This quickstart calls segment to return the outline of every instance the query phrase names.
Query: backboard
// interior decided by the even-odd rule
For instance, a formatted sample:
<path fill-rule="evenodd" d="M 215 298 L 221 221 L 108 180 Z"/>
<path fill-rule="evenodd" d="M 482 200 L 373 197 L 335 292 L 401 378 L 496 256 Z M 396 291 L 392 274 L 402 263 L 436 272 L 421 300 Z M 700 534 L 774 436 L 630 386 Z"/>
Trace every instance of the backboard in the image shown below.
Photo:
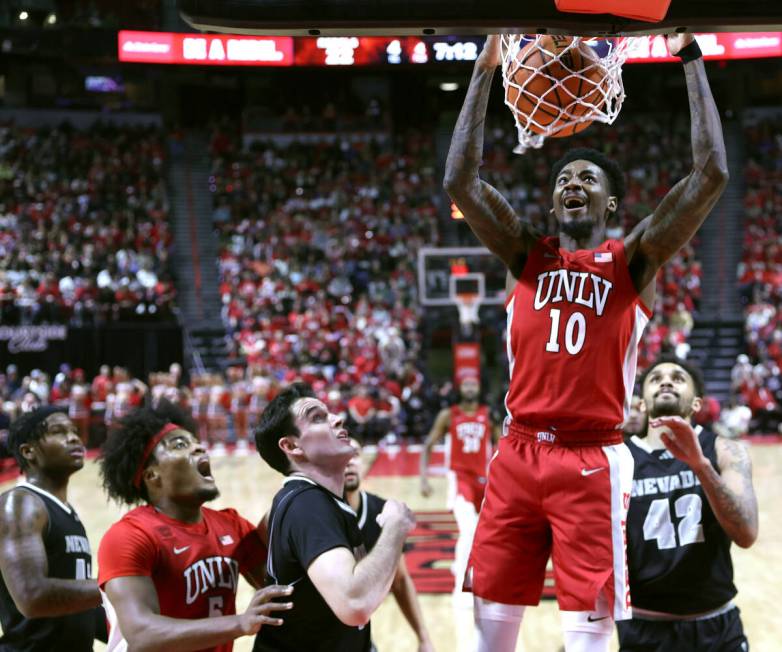
<path fill-rule="evenodd" d="M 346 0 L 177 0 L 182 19 L 199 30 L 249 34 L 309 36 L 350 35 L 388 35 L 520 33 L 556 33 L 586 35 L 635 35 L 687 30 L 695 32 L 769 31 L 782 29 L 782 2 L 778 0 L 672 0 L 666 16 L 661 22 L 651 23 L 602 14 L 559 13 L 553 0 L 448 0 Z"/>
<path fill-rule="evenodd" d="M 505 300 L 506 271 L 503 263 L 484 247 L 423 247 L 418 252 L 418 277 L 419 299 L 423 306 L 457 306 L 457 295 L 477 295 L 479 304 L 488 305 L 502 305 Z"/>

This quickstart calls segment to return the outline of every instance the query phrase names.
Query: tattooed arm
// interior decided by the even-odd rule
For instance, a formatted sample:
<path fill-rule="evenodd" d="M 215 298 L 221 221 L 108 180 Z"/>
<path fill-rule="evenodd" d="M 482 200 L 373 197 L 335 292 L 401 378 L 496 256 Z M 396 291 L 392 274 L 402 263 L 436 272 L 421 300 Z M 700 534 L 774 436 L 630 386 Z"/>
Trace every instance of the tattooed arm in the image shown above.
<path fill-rule="evenodd" d="M 659 268 L 692 238 L 719 199 L 728 181 L 727 162 L 720 118 L 709 87 L 702 58 L 684 64 L 684 68 L 690 108 L 693 167 L 689 174 L 672 188 L 652 214 L 641 222 L 626 238 L 625 243 L 631 274 L 639 293 L 652 283 Z M 677 34 L 667 37 L 671 54 L 676 54 L 694 40 L 692 34 Z"/>
<path fill-rule="evenodd" d="M 488 99 L 495 70 L 500 61 L 500 44 L 498 36 L 489 36 L 483 51 L 477 60 L 463 106 L 454 129 L 445 169 L 444 188 L 459 208 L 472 230 L 481 242 L 503 261 L 511 274 L 517 278 L 521 273 L 529 250 L 540 235 L 530 224 L 523 222 L 503 196 L 491 185 L 480 179 L 479 170 L 483 153 L 483 132 Z"/>
<path fill-rule="evenodd" d="M 758 509 L 752 481 L 751 463 L 746 447 L 740 442 L 718 436 L 715 443 L 718 470 L 703 453 L 697 434 L 687 420 L 677 416 L 666 416 L 649 420 L 650 433 L 659 430 L 662 443 L 678 459 L 686 463 L 694 472 L 700 481 L 713 512 L 728 537 L 742 548 L 749 548 L 755 541 L 758 534 Z"/>
<path fill-rule="evenodd" d="M 0 571 L 17 608 L 25 618 L 55 617 L 85 611 L 98 606 L 101 601 L 96 581 L 92 579 L 81 580 L 52 578 L 48 576 L 47 558 L 42 535 L 48 526 L 48 514 L 40 498 L 25 490 L 10 490 L 0 500 Z"/>
<path fill-rule="evenodd" d="M 749 548 L 758 537 L 758 508 L 752 480 L 751 461 L 746 447 L 743 443 L 719 436 L 715 442 L 719 472 L 709 463 L 695 470 L 707 496 L 713 512 L 728 536 L 738 545 L 743 548 Z"/>

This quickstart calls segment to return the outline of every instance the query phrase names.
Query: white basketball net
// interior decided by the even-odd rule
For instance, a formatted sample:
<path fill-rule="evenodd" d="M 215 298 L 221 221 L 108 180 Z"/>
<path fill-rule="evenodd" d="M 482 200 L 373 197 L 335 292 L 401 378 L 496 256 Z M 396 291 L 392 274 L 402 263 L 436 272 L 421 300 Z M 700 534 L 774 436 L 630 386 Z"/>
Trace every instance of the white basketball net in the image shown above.
<path fill-rule="evenodd" d="M 480 323 L 479 315 L 480 301 L 478 295 L 467 294 L 465 295 L 459 295 L 455 297 L 456 302 L 459 314 L 459 320 L 461 325 L 465 327 Z"/>
<path fill-rule="evenodd" d="M 519 145 L 513 151 L 523 153 L 527 148 L 541 148 L 546 137 L 571 134 L 573 125 L 594 121 L 612 124 L 619 113 L 625 96 L 621 73 L 631 39 L 624 37 L 606 39 L 575 37 L 553 37 L 542 35 L 501 35 L 502 69 L 506 105 L 510 108 L 516 121 Z M 548 89 L 541 97 L 530 91 L 531 86 Z M 574 69 L 573 60 L 576 51 L 575 61 L 581 60 L 581 69 Z M 552 38 L 558 41 L 557 49 L 552 49 Z M 516 106 L 522 97 L 523 112 Z M 528 64 L 546 62 L 541 68 Z M 520 53 L 531 43 L 530 50 Z"/>

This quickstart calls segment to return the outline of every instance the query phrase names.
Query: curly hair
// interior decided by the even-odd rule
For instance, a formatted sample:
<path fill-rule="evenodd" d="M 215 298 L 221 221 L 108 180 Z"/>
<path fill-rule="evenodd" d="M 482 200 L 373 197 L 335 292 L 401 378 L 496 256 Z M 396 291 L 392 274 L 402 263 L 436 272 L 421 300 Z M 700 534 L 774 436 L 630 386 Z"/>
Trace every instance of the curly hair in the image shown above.
<path fill-rule="evenodd" d="M 302 398 L 314 397 L 314 392 L 308 384 L 299 382 L 291 385 L 278 394 L 265 408 L 254 431 L 254 437 L 257 449 L 261 457 L 270 467 L 284 475 L 288 475 L 292 470 L 290 462 L 285 454 L 279 447 L 279 439 L 287 435 L 299 435 L 291 410 L 292 405 L 298 400 Z"/>
<path fill-rule="evenodd" d="M 617 162 L 609 158 L 601 152 L 592 148 L 574 148 L 565 153 L 563 157 L 554 163 L 551 169 L 549 180 L 549 188 L 554 189 L 557 178 L 564 167 L 571 162 L 578 160 L 587 160 L 601 168 L 608 178 L 611 194 L 617 198 L 618 202 L 622 201 L 626 193 L 626 186 L 624 176 L 620 167 Z"/>
<path fill-rule="evenodd" d="M 156 408 L 138 408 L 120 420 L 119 424 L 111 430 L 101 449 L 100 470 L 103 486 L 111 498 L 121 503 L 132 505 L 149 499 L 144 482 L 138 489 L 134 486 L 133 479 L 146 446 L 150 439 L 168 423 L 173 423 L 192 433 L 198 432 L 190 416 L 177 406 L 165 400 L 161 400 Z M 145 468 L 153 461 L 154 456 L 150 456 L 146 461 Z"/>
<path fill-rule="evenodd" d="M 21 445 L 32 443 L 39 440 L 45 436 L 47 429 L 46 419 L 53 414 L 60 413 L 67 414 L 67 409 L 60 406 L 44 406 L 23 414 L 11 424 L 6 443 L 7 450 L 15 459 L 20 469 L 25 472 L 29 467 L 27 460 L 23 457 L 20 451 Z"/>

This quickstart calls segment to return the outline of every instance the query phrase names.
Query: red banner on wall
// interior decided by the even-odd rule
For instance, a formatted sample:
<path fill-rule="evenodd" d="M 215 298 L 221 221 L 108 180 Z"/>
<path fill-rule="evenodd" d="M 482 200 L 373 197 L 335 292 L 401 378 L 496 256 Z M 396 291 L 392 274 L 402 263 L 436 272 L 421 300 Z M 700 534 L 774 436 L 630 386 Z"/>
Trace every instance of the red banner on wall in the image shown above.
<path fill-rule="evenodd" d="M 479 342 L 463 342 L 461 343 L 456 343 L 454 347 L 454 382 L 457 387 L 464 379 L 473 377 L 480 380 L 480 361 L 481 355 Z"/>
<path fill-rule="evenodd" d="M 310 38 L 133 31 L 121 30 L 118 35 L 118 56 L 120 61 L 129 62 L 172 64 L 250 66 L 353 66 L 409 64 L 418 65 L 432 65 L 441 62 L 475 60 L 483 44 L 483 37 L 322 37 Z M 782 56 L 782 32 L 743 32 L 739 33 L 705 33 L 696 35 L 705 59 L 724 60 Z M 664 35 L 633 38 L 627 63 L 642 63 L 679 61 L 668 53 Z M 600 38 L 590 41 L 600 52 Z"/>
<path fill-rule="evenodd" d="M 704 59 L 723 60 L 770 57 L 782 57 L 782 32 L 743 32 L 741 33 L 707 33 L 694 35 L 703 53 Z M 627 63 L 644 63 L 672 61 L 679 61 L 679 59 L 670 55 L 663 34 L 635 39 L 631 42 Z"/>
<path fill-rule="evenodd" d="M 286 37 L 196 34 L 187 34 L 164 32 L 144 32 L 121 30 L 118 35 L 118 55 L 120 61 L 149 63 L 248 66 L 293 66 L 293 37 Z"/>

